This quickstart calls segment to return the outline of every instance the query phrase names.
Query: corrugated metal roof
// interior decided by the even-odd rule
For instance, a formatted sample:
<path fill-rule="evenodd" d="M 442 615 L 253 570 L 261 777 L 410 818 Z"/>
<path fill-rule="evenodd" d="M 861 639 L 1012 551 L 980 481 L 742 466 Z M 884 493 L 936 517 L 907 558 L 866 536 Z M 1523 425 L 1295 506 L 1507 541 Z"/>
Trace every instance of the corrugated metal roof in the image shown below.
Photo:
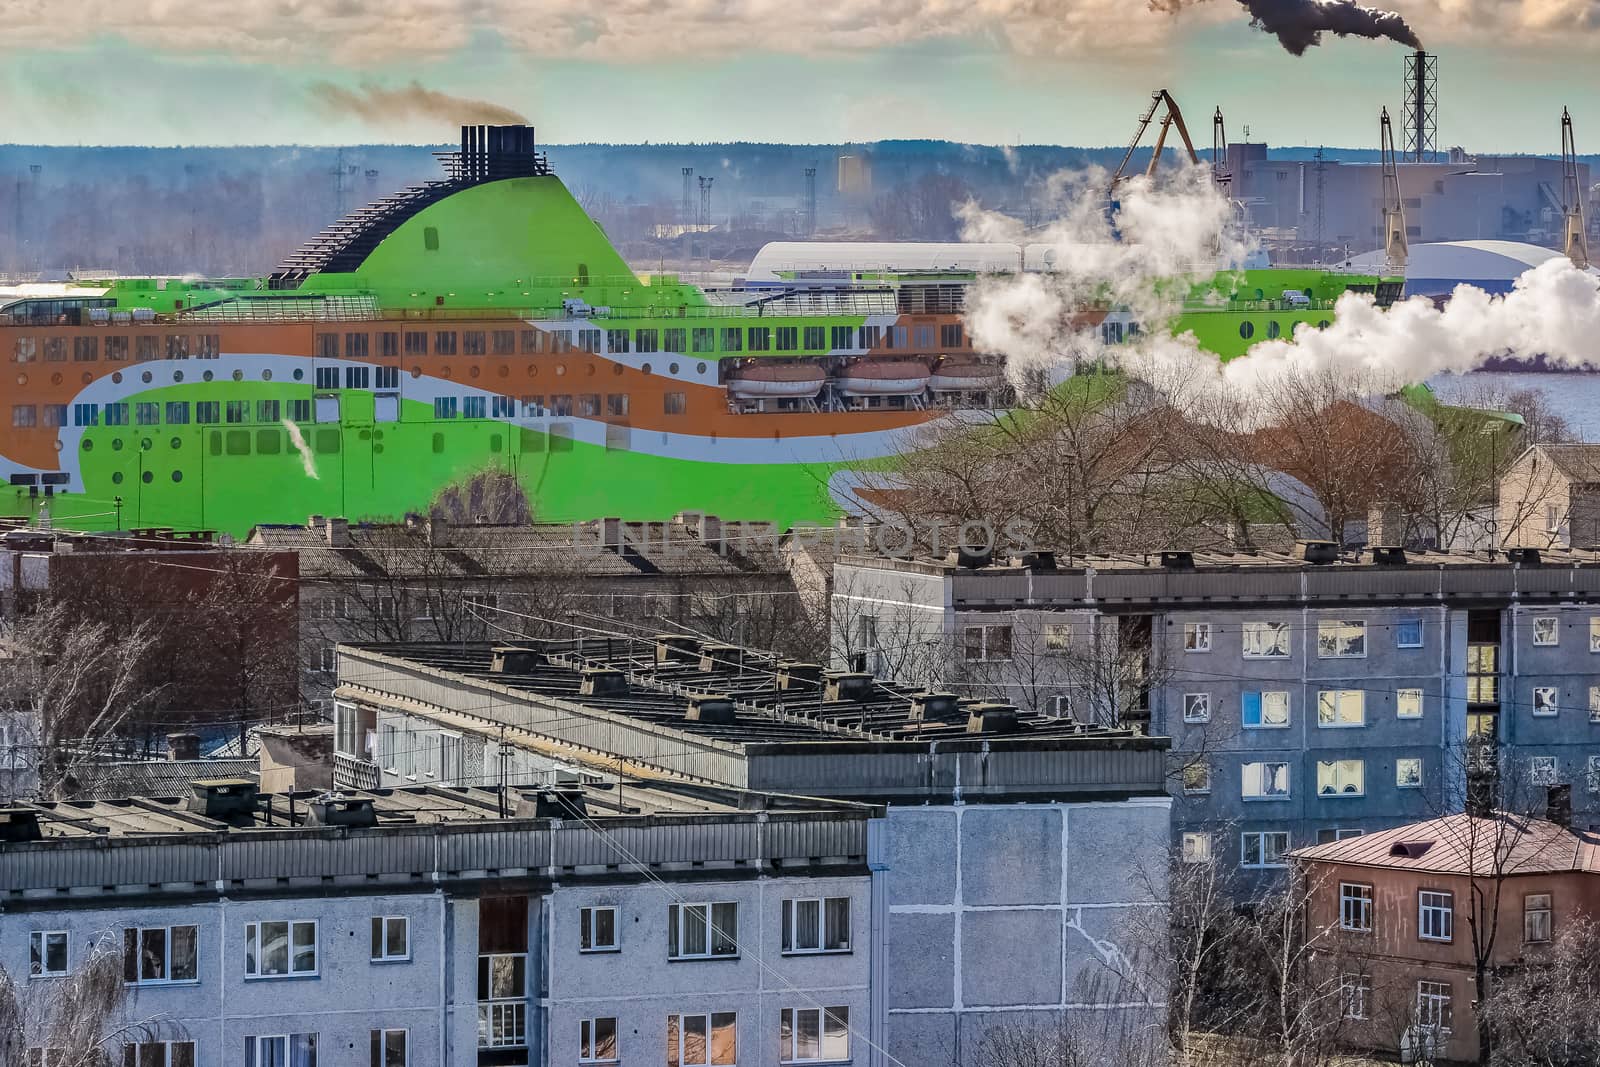
<path fill-rule="evenodd" d="M 1481 877 L 1490 875 L 1577 872 L 1600 873 L 1600 834 L 1565 827 L 1550 821 L 1499 812 L 1493 818 L 1456 814 L 1301 849 L 1290 855 L 1304 863 L 1335 863 Z"/>

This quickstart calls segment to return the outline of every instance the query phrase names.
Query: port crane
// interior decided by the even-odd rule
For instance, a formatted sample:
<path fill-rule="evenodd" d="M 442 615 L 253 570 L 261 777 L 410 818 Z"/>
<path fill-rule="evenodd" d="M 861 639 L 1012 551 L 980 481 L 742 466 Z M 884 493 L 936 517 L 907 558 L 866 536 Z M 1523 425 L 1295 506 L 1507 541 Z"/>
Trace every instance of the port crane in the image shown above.
<path fill-rule="evenodd" d="M 1166 88 L 1153 92 L 1150 106 L 1142 116 L 1125 153 L 1110 182 L 1110 188 L 1114 196 L 1119 185 L 1128 178 L 1127 168 L 1135 152 L 1144 138 L 1158 111 L 1165 105 L 1165 110 L 1160 120 L 1157 137 L 1145 175 L 1153 176 L 1157 168 L 1170 130 L 1175 126 L 1192 163 L 1198 165 L 1200 161 L 1190 137 L 1179 106 Z"/>
<path fill-rule="evenodd" d="M 1572 121 L 1568 109 L 1564 108 L 1561 123 L 1563 178 L 1564 253 L 1581 270 L 1590 267 L 1585 218 L 1583 208 L 1583 191 L 1579 178 Z"/>
<path fill-rule="evenodd" d="M 1232 173 L 1228 170 L 1227 153 L 1227 140 L 1223 114 L 1219 105 L 1215 111 L 1212 122 L 1213 135 L 1212 176 L 1217 189 L 1226 195 L 1231 185 Z"/>
<path fill-rule="evenodd" d="M 1387 269 L 1393 272 L 1404 272 L 1408 258 L 1408 244 L 1403 201 L 1400 190 L 1392 123 L 1386 107 L 1381 110 L 1380 135 L 1382 165 L 1384 249 Z"/>

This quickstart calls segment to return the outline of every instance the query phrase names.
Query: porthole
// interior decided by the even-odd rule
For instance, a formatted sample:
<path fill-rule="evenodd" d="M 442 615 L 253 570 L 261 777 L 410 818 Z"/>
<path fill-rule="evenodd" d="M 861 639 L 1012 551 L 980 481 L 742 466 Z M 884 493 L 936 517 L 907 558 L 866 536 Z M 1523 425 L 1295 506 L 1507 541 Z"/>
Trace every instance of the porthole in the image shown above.
<path fill-rule="evenodd" d="M 123 481 L 123 473 L 119 471 L 114 471 L 111 476 L 111 482 L 115 485 L 120 485 Z"/>
<path fill-rule="evenodd" d="M 141 451 L 150 451 L 153 447 L 153 441 L 149 438 L 143 438 L 140 443 Z"/>
<path fill-rule="evenodd" d="M 122 372 L 118 371 L 113 373 L 112 379 L 115 384 L 120 384 L 123 380 Z M 19 383 L 25 383 L 26 377 L 19 379 Z"/>
<path fill-rule="evenodd" d="M 82 381 L 85 386 L 93 383 L 93 375 L 89 372 L 84 372 L 82 376 Z"/>
<path fill-rule="evenodd" d="M 679 371 L 679 364 L 675 362 L 669 364 L 669 373 L 676 375 Z"/>
<path fill-rule="evenodd" d="M 594 376 L 596 369 L 594 363 L 589 363 L 585 365 L 585 372 L 586 376 Z"/>
<path fill-rule="evenodd" d="M 707 369 L 707 365 L 704 361 L 697 364 L 697 373 L 703 375 Z"/>
<path fill-rule="evenodd" d="M 527 367 L 527 375 L 530 377 L 536 377 L 538 373 L 538 369 L 537 365 L 530 362 Z"/>
<path fill-rule="evenodd" d="M 242 369 L 236 369 L 231 373 L 232 380 L 237 382 L 243 380 L 244 374 Z"/>
<path fill-rule="evenodd" d="M 414 365 L 411 369 L 411 376 L 415 379 L 420 378 L 422 374 L 422 367 Z"/>
<path fill-rule="evenodd" d="M 293 370 L 292 376 L 295 381 L 303 380 L 304 376 L 304 371 L 300 367 Z"/>
<path fill-rule="evenodd" d="M 62 440 L 58 437 L 53 441 L 54 449 L 58 452 L 62 451 L 64 446 Z"/>
<path fill-rule="evenodd" d="M 182 472 L 178 470 L 171 471 L 171 480 L 175 483 L 181 482 L 183 478 Z"/>
<path fill-rule="evenodd" d="M 63 382 L 63 377 L 61 373 L 57 372 L 52 374 L 51 379 L 51 384 L 59 386 Z"/>
<path fill-rule="evenodd" d="M 81 449 L 86 452 L 93 450 L 93 441 L 86 436 L 81 441 Z"/>
<path fill-rule="evenodd" d="M 114 438 L 111 443 L 113 450 L 120 451 L 123 449 L 124 445 L 123 440 L 119 438 Z"/>
<path fill-rule="evenodd" d="M 613 372 L 615 376 L 621 376 L 624 372 L 624 367 L 620 364 L 613 364 Z"/>
<path fill-rule="evenodd" d="M 555 365 L 555 372 L 557 376 L 564 376 L 566 372 L 566 366 L 562 362 Z"/>
<path fill-rule="evenodd" d="M 271 369 L 264 369 L 261 375 L 263 381 L 272 381 L 272 373 Z"/>
<path fill-rule="evenodd" d="M 150 383 L 152 380 L 152 374 L 150 371 L 146 371 L 141 374 L 141 380 L 145 383 Z"/>
<path fill-rule="evenodd" d="M 20 386 L 24 386 L 28 383 L 28 378 L 26 374 L 19 374 L 17 377 L 17 384 Z"/>
<path fill-rule="evenodd" d="M 172 377 L 174 382 L 183 382 L 183 372 L 180 370 L 174 370 Z"/>
<path fill-rule="evenodd" d="M 448 366 L 441 367 L 441 376 L 446 379 L 452 378 L 452 369 Z"/>
<path fill-rule="evenodd" d="M 202 375 L 203 382 L 211 382 L 214 378 L 214 373 L 210 370 L 205 370 Z"/>
<path fill-rule="evenodd" d="M 170 447 L 174 450 L 180 449 L 182 445 L 182 439 L 178 436 L 173 436 L 170 440 Z"/>
<path fill-rule="evenodd" d="M 1325 330 L 1331 325 L 1330 321 L 1326 319 L 1323 319 L 1318 321 L 1317 328 L 1320 330 Z"/>
<path fill-rule="evenodd" d="M 475 379 L 479 377 L 480 373 L 480 366 L 474 365 L 469 368 L 469 377 Z"/>
<path fill-rule="evenodd" d="M 147 470 L 142 473 L 141 479 L 145 484 L 149 484 L 153 482 L 153 472 L 148 470 Z"/>
<path fill-rule="evenodd" d="M 509 367 L 502 363 L 498 369 L 498 375 L 503 378 L 509 376 Z"/>
<path fill-rule="evenodd" d="M 1268 322 L 1267 333 L 1268 339 L 1275 339 L 1281 336 L 1281 331 L 1280 323 L 1276 320 L 1272 320 Z"/>
<path fill-rule="evenodd" d="M 641 372 L 646 375 L 652 374 L 652 368 L 650 363 L 646 362 L 641 365 Z M 619 370 L 621 369 L 619 365 Z"/>
<path fill-rule="evenodd" d="M 1241 323 L 1239 329 L 1239 334 L 1242 339 L 1249 340 L 1254 336 L 1254 327 L 1253 323 L 1247 320 Z"/>

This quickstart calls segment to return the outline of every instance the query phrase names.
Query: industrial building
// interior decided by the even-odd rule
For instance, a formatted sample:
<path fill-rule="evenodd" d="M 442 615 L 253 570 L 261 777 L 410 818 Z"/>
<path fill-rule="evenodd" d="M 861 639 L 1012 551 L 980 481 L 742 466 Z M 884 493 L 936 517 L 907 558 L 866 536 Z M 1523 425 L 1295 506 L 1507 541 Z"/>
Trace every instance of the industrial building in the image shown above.
<path fill-rule="evenodd" d="M 1002 704 L 915 690 L 858 673 L 828 671 L 732 646 L 672 634 L 653 640 L 597 637 L 496 648 L 473 644 L 340 646 L 336 710 L 336 774 L 341 782 L 617 782 L 614 802 L 625 804 L 636 781 L 826 797 L 886 807 L 868 831 L 866 909 L 876 946 L 857 1016 L 874 1047 L 850 1062 L 938 1065 L 972 1062 L 994 1027 L 1089 1022 L 1097 1027 L 1118 1010 L 1159 1031 L 1166 993 L 1138 946 L 1164 928 L 1170 804 L 1165 787 L 1167 741 L 1133 731 L 1090 728 Z M 757 989 L 729 979 L 727 1004 L 754 996 Z M 551 1020 L 579 1008 L 551 995 Z M 618 987 L 600 982 L 583 997 L 611 997 Z"/>
<path fill-rule="evenodd" d="M 910 667 L 904 649 L 924 649 L 930 680 L 970 696 L 1008 694 L 1012 701 L 1067 720 L 1128 725 L 1173 738 L 1174 843 L 1193 859 L 1215 856 L 1253 872 L 1278 871 L 1289 849 L 1462 809 L 1467 764 L 1487 744 L 1509 785 L 1530 796 L 1553 784 L 1571 784 L 1578 825 L 1600 823 L 1600 554 L 1564 551 L 1458 554 L 1379 548 L 1348 554 L 1314 541 L 1294 553 L 1174 553 L 1069 559 L 1039 552 L 1024 560 L 842 558 L 836 566 L 833 596 L 835 658 L 869 667 Z"/>

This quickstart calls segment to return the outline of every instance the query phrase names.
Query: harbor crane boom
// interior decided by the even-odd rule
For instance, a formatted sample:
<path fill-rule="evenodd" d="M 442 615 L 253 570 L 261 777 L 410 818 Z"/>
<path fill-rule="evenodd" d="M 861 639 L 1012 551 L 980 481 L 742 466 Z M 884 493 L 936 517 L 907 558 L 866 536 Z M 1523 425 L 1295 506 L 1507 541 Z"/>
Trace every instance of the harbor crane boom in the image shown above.
<path fill-rule="evenodd" d="M 1191 162 L 1198 165 L 1200 161 L 1194 147 L 1177 103 L 1166 89 L 1162 88 L 1153 92 L 1150 106 L 1142 116 L 1125 153 L 1111 180 L 1110 186 L 1113 191 L 1129 176 L 1126 171 L 1131 159 L 1147 132 L 1157 112 L 1164 104 L 1166 109 L 1161 118 L 1159 130 L 1148 167 L 1145 172 L 1146 176 L 1152 176 L 1157 169 L 1170 128 L 1176 127 Z"/>
<path fill-rule="evenodd" d="M 1563 178 L 1564 250 L 1575 266 L 1582 270 L 1587 269 L 1590 265 L 1587 243 L 1586 223 L 1583 208 L 1583 192 L 1579 177 L 1572 120 L 1568 109 L 1564 108 L 1561 123 Z"/>
<path fill-rule="evenodd" d="M 1228 168 L 1227 155 L 1227 139 L 1223 114 L 1219 106 L 1215 111 L 1213 118 L 1213 142 L 1212 171 L 1213 181 L 1218 190 L 1226 194 L 1231 184 L 1232 175 Z"/>
<path fill-rule="evenodd" d="M 1404 272 L 1408 258 L 1408 243 L 1403 200 L 1400 190 L 1391 119 L 1386 107 L 1382 110 L 1380 123 L 1382 167 L 1384 247 L 1387 268 L 1394 272 Z"/>

